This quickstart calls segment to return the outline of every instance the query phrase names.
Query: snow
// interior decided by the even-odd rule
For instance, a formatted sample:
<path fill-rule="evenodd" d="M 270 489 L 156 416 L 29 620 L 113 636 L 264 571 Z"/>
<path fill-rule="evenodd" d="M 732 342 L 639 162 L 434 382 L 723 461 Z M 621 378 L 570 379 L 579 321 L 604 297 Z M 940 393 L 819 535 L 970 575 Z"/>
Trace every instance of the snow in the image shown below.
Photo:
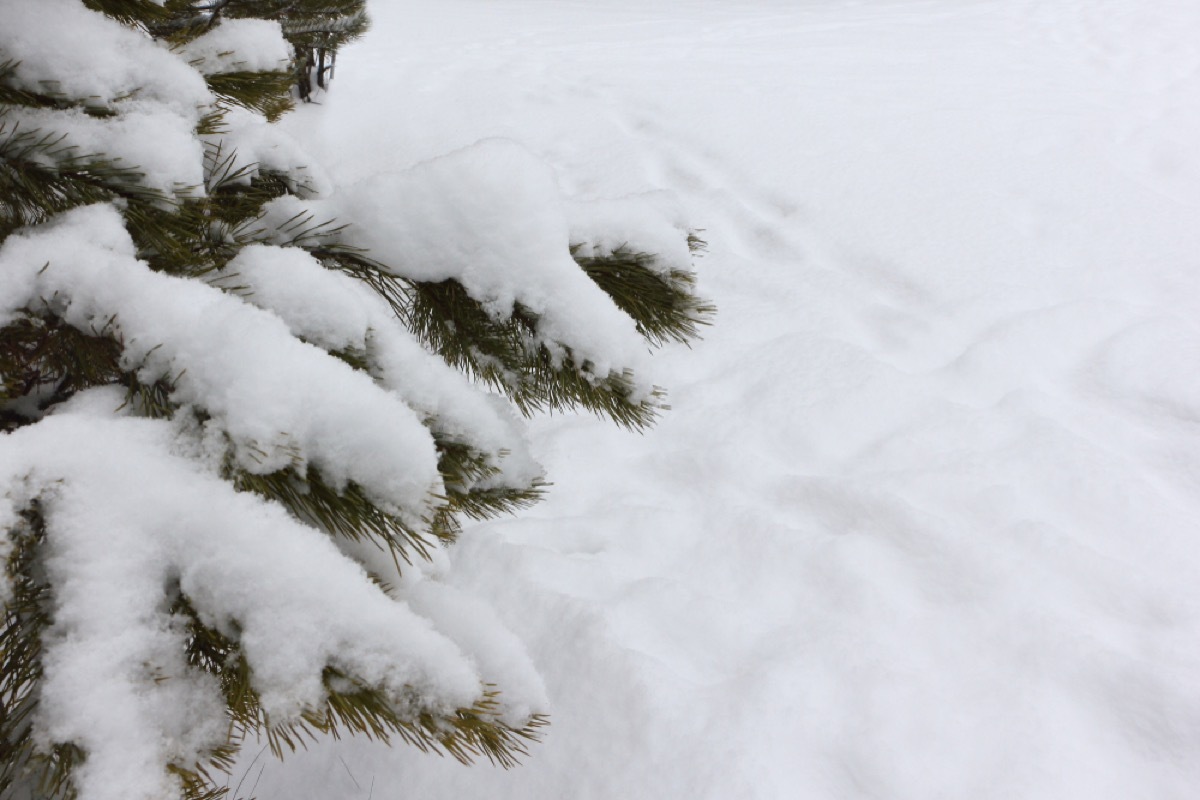
<path fill-rule="evenodd" d="M 163 763 L 193 759 L 200 748 L 222 742 L 229 726 L 215 679 L 189 669 L 184 660 L 185 631 L 162 608 L 163 588 L 176 581 L 206 624 L 229 633 L 234 622 L 264 710 L 282 720 L 323 699 L 322 669 L 331 664 L 401 697 L 408 686 L 419 692 L 426 707 L 441 713 L 473 702 L 480 692 L 480 677 L 462 652 L 427 621 L 371 584 L 360 566 L 341 555 L 328 535 L 296 522 L 283 507 L 234 490 L 194 460 L 172 453 L 179 432 L 168 422 L 113 416 L 112 408 L 123 399 L 119 389 L 107 388 L 76 398 L 52 417 L 7 436 L 0 452 L 0 475 L 6 486 L 23 481 L 27 493 L 16 501 L 42 496 L 48 529 L 46 572 L 56 588 L 54 621 L 44 642 L 44 685 L 34 733 L 43 742 L 75 741 L 89 753 L 77 777 L 82 799 L 157 798 L 175 794 Z M 523 684 L 519 663 L 502 672 Z"/>
<path fill-rule="evenodd" d="M 709 243 L 698 277 L 720 313 L 701 344 L 661 352 L 655 369 L 674 409 L 642 437 L 586 417 L 556 416 L 535 423 L 532 447 L 555 485 L 548 501 L 518 518 L 468 528 L 440 579 L 496 610 L 542 673 L 553 710 L 547 737 L 521 768 L 503 773 L 356 741 L 327 742 L 281 764 L 257 760 L 247 772 L 257 798 L 412 796 L 522 798 L 1192 798 L 1200 775 L 1200 592 L 1197 380 L 1200 212 L 1200 8 L 1187 0 L 971 0 L 555 3 L 450 0 L 373 5 L 374 30 L 342 55 L 332 91 L 284 122 L 341 182 L 407 169 L 486 139 L 509 138 L 553 168 L 557 191 L 572 203 L 617 202 L 593 227 L 617 241 L 620 198 L 668 190 Z"/>
<path fill-rule="evenodd" d="M 257 244 L 244 247 L 225 269 L 209 278 L 212 283 L 242 295 L 252 304 L 272 311 L 286 323 L 291 333 L 331 351 L 365 350 L 367 332 L 377 312 L 356 281 L 327 269 L 304 250 Z"/>
<path fill-rule="evenodd" d="M 654 255 L 645 266 L 668 273 L 672 270 L 689 272 L 693 270 L 692 255 L 688 243 L 689 228 L 686 213 L 672 193 L 659 191 L 612 199 L 570 202 L 567 208 L 571 243 L 580 257 L 606 257 L 622 249 Z"/>
<path fill-rule="evenodd" d="M 442 487 L 433 440 L 414 411 L 362 373 L 297 340 L 279 318 L 198 281 L 153 272 L 134 257 L 134 247 L 116 210 L 109 205 L 95 205 L 69 211 L 48 223 L 9 237 L 0 249 L 0 324 L 6 324 L 24 307 L 47 306 L 69 324 L 87 333 L 112 325 L 123 344 L 123 358 L 148 386 L 163 378 L 173 383 L 172 399 L 185 407 L 193 406 L 213 417 L 210 427 L 228 437 L 238 466 L 254 474 L 266 474 L 293 466 L 303 472 L 311 463 L 331 487 L 342 487 L 354 480 L 378 503 L 420 528 L 422 515 Z"/>
<path fill-rule="evenodd" d="M 514 727 L 524 726 L 533 714 L 542 712 L 549 703 L 544 684 L 522 642 L 507 629 L 503 620 L 480 599 L 437 580 L 407 579 L 401 590 L 409 606 L 417 613 L 430 620 L 439 632 L 453 641 L 471 657 L 480 674 L 503 689 L 505 705 L 501 719 Z"/>
<path fill-rule="evenodd" d="M 141 173 L 140 184 L 156 190 L 169 197 L 179 194 L 189 194 L 204 183 L 202 146 L 194 131 L 194 121 L 173 113 L 163 113 L 161 107 L 134 102 L 122 104 L 124 113 L 110 118 L 95 118 L 78 109 L 54 110 L 12 107 L 5 115 L 5 122 L 21 131 L 39 130 L 46 134 L 65 135 L 63 141 L 50 153 L 39 154 L 48 161 L 84 158 L 90 156 L 102 158 Z"/>
<path fill-rule="evenodd" d="M 247 184 L 263 170 L 270 170 L 284 177 L 292 189 L 302 194 L 329 191 L 331 187 L 327 176 L 295 139 L 268 122 L 263 115 L 234 105 L 224 111 L 219 132 L 203 137 L 218 155 L 216 177 L 236 183 Z"/>
<path fill-rule="evenodd" d="M 285 71 L 290 70 L 291 48 L 284 38 L 280 24 L 274 21 L 254 19 L 225 19 L 209 31 L 180 47 L 178 51 L 188 63 L 205 75 L 232 72 Z"/>
<path fill-rule="evenodd" d="M 570 257 L 567 214 L 552 170 L 511 139 L 485 139 L 453 152 L 433 158 L 402 172 L 385 171 L 339 188 L 330 199 L 314 201 L 309 207 L 317 220 L 331 219 L 354 225 L 352 240 L 397 274 L 417 281 L 438 282 L 454 278 L 497 319 L 509 319 L 517 303 L 536 316 L 538 340 L 551 347 L 568 346 L 579 364 L 598 380 L 632 370 L 636 388 L 645 397 L 652 389 L 644 344 L 632 321 L 580 270 Z"/>
<path fill-rule="evenodd" d="M 195 122 L 199 116 L 199 107 L 213 100 L 201 75 L 175 56 L 145 36 L 72 0 L 0 0 L 5 23 L 0 29 L 0 50 L 18 63 L 15 73 L 18 86 L 33 92 L 59 93 L 72 98 L 90 98 L 98 105 L 107 106 L 129 97 L 158 103 Z M 44 24 L 51 17 L 56 24 Z"/>
<path fill-rule="evenodd" d="M 82 105 L 53 110 L 8 106 L 3 111 L 7 131 L 40 131 L 55 147 L 36 153 L 43 161 L 100 158 L 142 174 L 140 183 L 169 197 L 194 193 L 204 182 L 202 145 L 193 132 L 204 107 L 214 101 L 201 74 L 144 34 L 70 0 L 0 0 L 4 23 L 0 28 L 0 52 L 13 63 L 13 87 Z M 99 108 L 106 112 L 102 118 L 93 115 Z"/>
<path fill-rule="evenodd" d="M 490 484 L 522 488 L 541 476 L 541 469 L 529 454 L 527 444 L 514 416 L 441 359 L 425 350 L 408 330 L 398 323 L 386 303 L 358 280 L 327 269 L 302 249 L 250 244 L 212 282 L 244 295 L 248 302 L 272 312 L 287 324 L 291 333 L 332 352 L 359 352 L 367 358 L 378 381 L 436 425 L 437 430 L 482 452 L 501 473 L 493 477 Z"/>

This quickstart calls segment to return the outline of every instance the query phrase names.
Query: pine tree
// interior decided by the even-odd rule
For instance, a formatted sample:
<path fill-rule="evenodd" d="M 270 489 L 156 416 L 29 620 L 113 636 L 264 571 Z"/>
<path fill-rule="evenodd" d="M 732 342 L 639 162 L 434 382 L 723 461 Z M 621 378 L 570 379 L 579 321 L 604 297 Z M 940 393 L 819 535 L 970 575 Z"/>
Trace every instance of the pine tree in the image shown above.
<path fill-rule="evenodd" d="M 246 738 L 264 738 L 278 757 L 310 736 L 355 733 L 505 765 L 514 763 L 544 723 L 535 678 L 513 673 L 515 645 L 485 612 L 425 576 L 424 564 L 455 539 L 461 521 L 516 511 L 538 499 L 545 483 L 525 447 L 518 415 L 582 407 L 635 430 L 652 423 L 664 396 L 639 373 L 646 346 L 691 339 L 713 311 L 694 294 L 688 256 L 701 244 L 651 196 L 622 204 L 562 204 L 544 167 L 513 143 L 489 142 L 414 169 L 338 190 L 272 122 L 326 83 L 338 47 L 366 30 L 361 0 L 0 0 L 0 563 L 0 797 L 220 797 L 222 773 Z M 507 227 L 479 222 L 498 206 L 510 206 Z M 463 629 L 461 618 L 476 613 L 484 633 Z M 535 687 L 493 686 L 497 677 Z"/>

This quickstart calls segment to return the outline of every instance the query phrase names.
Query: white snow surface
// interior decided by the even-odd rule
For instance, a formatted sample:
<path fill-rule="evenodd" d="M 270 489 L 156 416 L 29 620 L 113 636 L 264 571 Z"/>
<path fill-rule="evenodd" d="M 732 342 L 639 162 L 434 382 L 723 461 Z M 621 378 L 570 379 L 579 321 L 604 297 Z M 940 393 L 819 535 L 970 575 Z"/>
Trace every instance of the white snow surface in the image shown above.
<path fill-rule="evenodd" d="M 23 131 L 37 131 L 66 138 L 52 152 L 40 154 L 42 159 L 48 161 L 96 156 L 141 173 L 140 184 L 156 190 L 169 197 L 179 194 L 190 194 L 204 183 L 204 154 L 201 142 L 194 133 L 194 120 L 172 113 L 164 113 L 160 105 L 134 101 L 121 104 L 123 113 L 109 118 L 92 117 L 79 109 L 55 110 L 13 107 L 5 114 L 5 122 Z"/>
<path fill-rule="evenodd" d="M 444 580 L 495 608 L 544 674 L 554 724 L 523 767 L 505 773 L 357 741 L 326 742 L 280 766 L 248 749 L 242 771 L 258 798 L 597 798 L 1193 798 L 1200 783 L 1200 386 L 1200 224 L 1200 6 L 1190 0 L 785 0 L 553 3 L 519 0 L 374 3 L 375 30 L 341 55 L 332 92 L 288 122 L 341 180 L 408 167 L 487 138 L 508 137 L 553 166 L 562 193 L 584 202 L 668 189 L 711 245 L 699 281 L 721 311 L 703 343 L 658 357 L 673 409 L 651 433 L 633 436 L 583 416 L 538 420 L 533 445 L 555 485 L 550 500 L 521 518 L 469 528 L 452 556 Z"/>
<path fill-rule="evenodd" d="M 180 47 L 179 52 L 188 63 L 205 75 L 241 71 L 286 71 L 290 68 L 291 48 L 286 40 L 279 22 L 255 19 L 224 19 L 211 30 Z"/>
<path fill-rule="evenodd" d="M 33 92 L 59 92 L 72 98 L 92 98 L 98 106 L 133 97 L 160 103 L 195 122 L 199 115 L 199 107 L 213 100 L 201 75 L 166 49 L 139 32 L 71 0 L 0 0 L 0 49 L 18 62 L 15 74 L 19 85 Z"/>
<path fill-rule="evenodd" d="M 571 244 L 578 256 L 607 257 L 620 250 L 651 254 L 655 257 L 645 263 L 646 268 L 668 273 L 672 270 L 693 271 L 693 257 L 688 244 L 689 227 L 686 213 L 674 195 L 663 190 L 616 198 L 569 202 L 567 206 Z"/>
<path fill-rule="evenodd" d="M 354 225 L 352 240 L 397 274 L 418 281 L 437 282 L 453 278 L 496 319 L 509 319 L 517 303 L 535 315 L 537 338 L 555 353 L 568 346 L 577 365 L 587 364 L 589 374 L 601 379 L 630 370 L 640 399 L 653 389 L 645 346 L 632 321 L 570 259 L 567 211 L 551 167 L 513 140 L 491 137 L 401 171 L 382 170 L 364 179 L 341 185 L 331 198 L 314 201 L 309 206 L 317 221 L 329 218 Z"/>
<path fill-rule="evenodd" d="M 73 741 L 89 753 L 76 778 L 82 800 L 162 798 L 176 794 L 164 762 L 189 762 L 202 747 L 222 742 L 229 727 L 215 680 L 188 667 L 184 660 L 185 631 L 162 608 L 163 589 L 175 580 L 205 623 L 227 632 L 234 620 L 265 710 L 281 720 L 323 699 L 322 669 L 329 664 L 396 692 L 415 686 L 432 708 L 442 712 L 473 702 L 480 690 L 479 675 L 458 647 L 424 619 L 371 584 L 361 566 L 341 555 L 328 535 L 296 522 L 283 507 L 237 491 L 195 461 L 176 453 L 178 432 L 167 422 L 113 416 L 122 391 L 108 388 L 76 396 L 52 417 L 6 437 L 0 452 L 0 479 L 28 490 L 5 502 L 42 496 L 48 534 L 46 569 L 56 588 L 54 620 L 44 642 L 45 687 L 35 720 L 35 735 L 45 742 Z M 509 661 L 517 685 L 530 684 L 518 660 Z"/>
<path fill-rule="evenodd" d="M 66 322 L 84 332 L 103 331 L 110 325 L 123 346 L 122 358 L 148 386 L 163 378 L 173 383 L 172 399 L 181 405 L 199 407 L 212 417 L 210 428 L 227 435 L 240 468 L 260 475 L 295 466 L 301 473 L 312 464 L 329 484 L 340 489 L 353 480 L 376 502 L 416 526 L 442 486 L 433 440 L 415 412 L 368 377 L 312 346 L 296 340 L 281 318 L 198 281 L 156 273 L 138 259 L 118 211 L 108 204 L 77 208 L 41 225 L 10 236 L 0 248 L 0 324 L 6 324 L 26 307 L 36 310 L 44 303 Z"/>
<path fill-rule="evenodd" d="M 281 175 L 300 193 L 327 191 L 331 188 L 328 177 L 293 137 L 282 131 L 278 125 L 269 124 L 264 115 L 236 106 L 225 109 L 219 133 L 203 137 L 214 150 L 216 166 L 213 178 L 247 184 L 263 170 L 271 170 Z"/>
<path fill-rule="evenodd" d="M 302 248 L 251 245 L 244 248 L 212 282 L 242 295 L 248 302 L 274 313 L 287 324 L 291 333 L 326 350 L 359 353 L 368 360 L 377 381 L 396 394 L 424 418 L 433 420 L 438 432 L 465 443 L 489 457 L 491 464 L 502 472 L 485 480 L 489 486 L 527 487 L 542 471 L 530 454 L 522 428 L 513 413 L 425 348 L 395 318 L 394 313 L 381 297 L 358 280 L 326 268 Z"/>

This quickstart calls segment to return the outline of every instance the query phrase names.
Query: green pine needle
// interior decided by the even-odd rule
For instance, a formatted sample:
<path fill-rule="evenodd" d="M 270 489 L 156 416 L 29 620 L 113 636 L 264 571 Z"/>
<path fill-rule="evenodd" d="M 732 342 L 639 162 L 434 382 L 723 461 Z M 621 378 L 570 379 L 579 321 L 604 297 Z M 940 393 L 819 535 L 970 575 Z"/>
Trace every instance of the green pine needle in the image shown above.
<path fill-rule="evenodd" d="M 637 252 L 622 246 L 606 256 L 580 256 L 581 246 L 572 247 L 574 259 L 590 278 L 611 297 L 618 307 L 634 320 L 640 333 L 652 344 L 660 347 L 670 341 L 687 343 L 699 337 L 699 328 L 710 324 L 716 308 L 695 295 L 695 277 L 691 272 L 675 269 L 665 271 L 655 268 L 656 257 L 652 254 Z M 699 252 L 704 243 L 693 235 L 688 241 L 692 251 Z"/>

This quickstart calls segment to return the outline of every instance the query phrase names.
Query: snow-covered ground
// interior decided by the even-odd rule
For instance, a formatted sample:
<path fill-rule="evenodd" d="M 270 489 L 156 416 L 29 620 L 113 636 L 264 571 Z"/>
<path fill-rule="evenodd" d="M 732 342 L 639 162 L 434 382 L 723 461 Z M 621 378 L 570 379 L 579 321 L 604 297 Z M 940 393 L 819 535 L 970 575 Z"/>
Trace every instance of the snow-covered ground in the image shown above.
<path fill-rule="evenodd" d="M 333 92 L 289 121 L 340 181 L 418 162 L 486 137 L 514 138 L 553 165 L 565 194 L 596 199 L 666 188 L 676 194 L 711 245 L 699 268 L 702 287 L 721 309 L 704 342 L 658 355 L 656 379 L 670 390 L 673 410 L 643 436 L 586 417 L 537 420 L 533 443 L 556 486 L 549 500 L 520 518 L 468 529 L 449 579 L 486 600 L 526 644 L 552 693 L 553 726 L 523 767 L 507 772 L 353 740 L 319 745 L 281 765 L 260 756 L 242 784 L 260 799 L 473 798 L 516 800 L 799 798 L 1193 798 L 1200 783 L 1200 152 L 1200 8 L 1194 0 L 415 0 L 374 2 L 375 30 L 341 57 Z"/>

